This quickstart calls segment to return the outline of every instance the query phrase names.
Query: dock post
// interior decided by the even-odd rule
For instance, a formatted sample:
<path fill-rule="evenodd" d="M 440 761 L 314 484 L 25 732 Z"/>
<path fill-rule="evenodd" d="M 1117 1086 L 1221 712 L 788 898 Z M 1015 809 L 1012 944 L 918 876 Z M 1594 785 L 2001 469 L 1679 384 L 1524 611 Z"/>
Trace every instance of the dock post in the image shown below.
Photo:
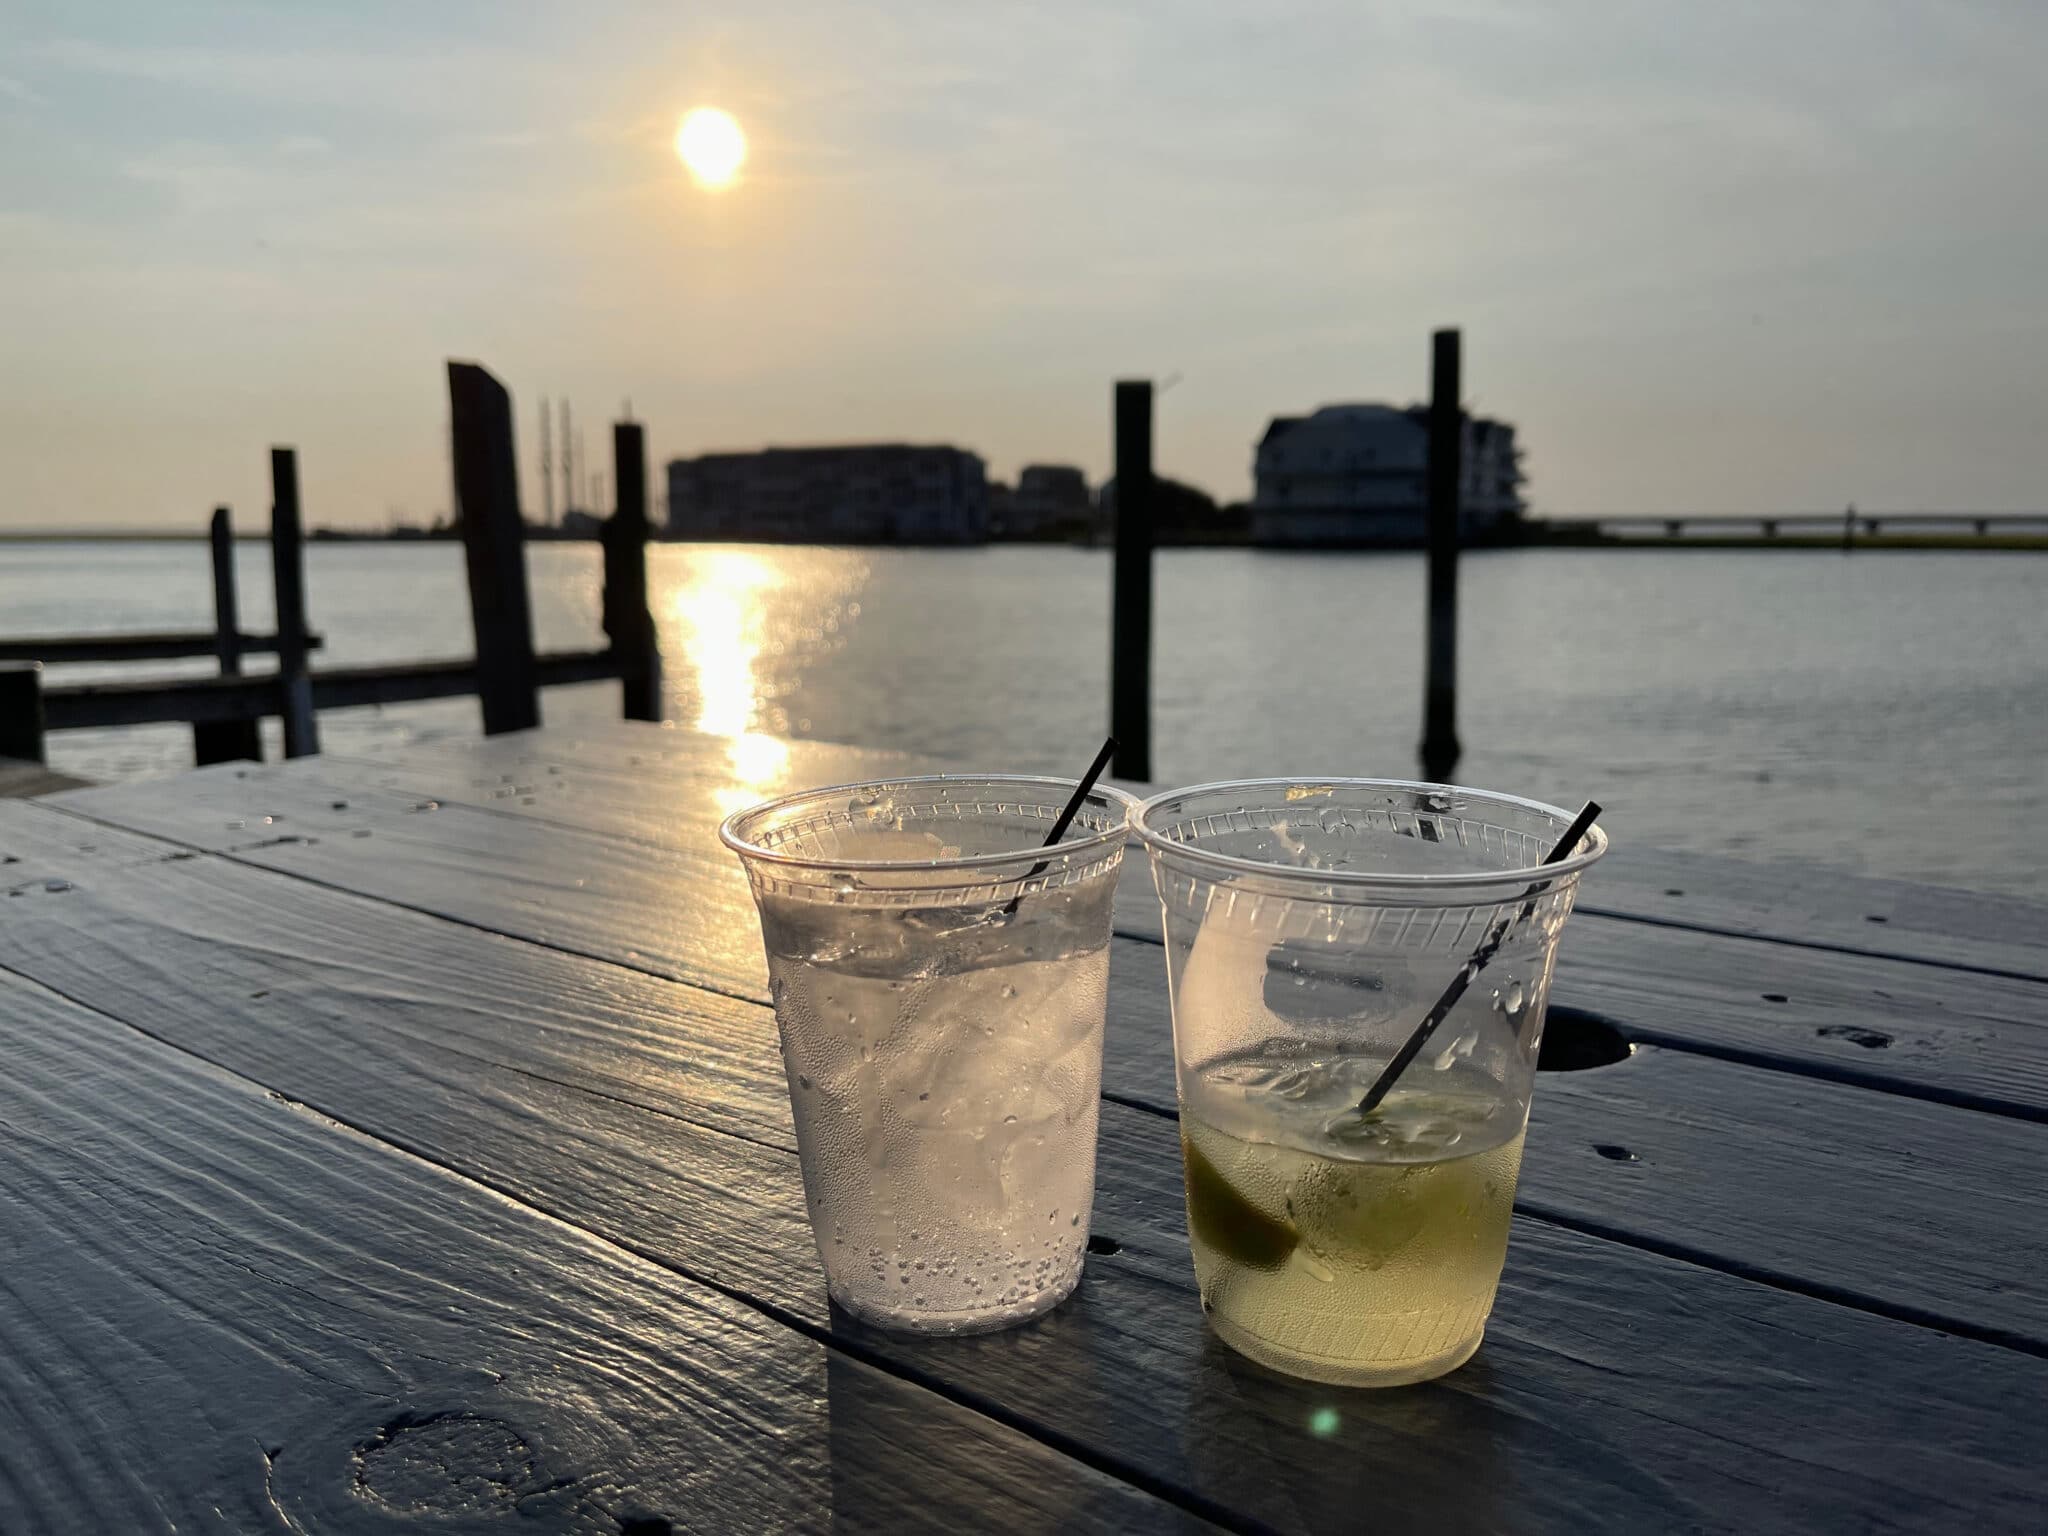
<path fill-rule="evenodd" d="M 1425 717 L 1420 749 L 1424 779 L 1442 782 L 1450 777 L 1462 752 L 1456 729 L 1457 568 L 1459 554 L 1463 415 L 1460 403 L 1461 339 L 1458 329 L 1436 330 L 1432 342 L 1432 393 L 1428 421 L 1427 472 L 1428 518 L 1428 601 L 1426 627 Z"/>
<path fill-rule="evenodd" d="M 38 764 L 45 764 L 45 718 L 41 687 L 42 663 L 29 661 L 0 663 L 0 757 Z"/>
<path fill-rule="evenodd" d="M 451 403 L 451 431 L 458 514 L 466 555 L 484 733 L 493 734 L 534 728 L 539 725 L 538 683 L 523 546 L 510 396 L 503 386 L 480 365 L 450 360 L 447 367 Z"/>
<path fill-rule="evenodd" d="M 1114 392 L 1115 518 L 1112 633 L 1111 730 L 1118 743 L 1110 771 L 1118 777 L 1136 780 L 1150 779 L 1150 659 L 1152 635 L 1152 569 L 1154 480 L 1152 458 L 1153 385 L 1149 380 L 1117 381 Z"/>
<path fill-rule="evenodd" d="M 213 510 L 209 531 L 216 623 L 217 652 L 221 676 L 238 676 L 241 672 L 242 635 L 239 624 L 231 513 L 224 505 Z M 193 722 L 194 761 L 201 766 L 229 760 L 261 761 L 261 720 L 253 718 L 245 720 Z"/>
<path fill-rule="evenodd" d="M 1845 555 L 1851 552 L 1854 537 L 1855 509 L 1852 502 L 1845 510 L 1843 523 L 1841 551 Z"/>
<path fill-rule="evenodd" d="M 621 671 L 623 718 L 657 723 L 663 718 L 661 669 L 657 635 L 647 596 L 647 542 L 649 535 L 644 430 L 638 423 L 620 422 L 613 427 L 617 508 L 600 530 L 604 561 L 603 627 Z"/>
<path fill-rule="evenodd" d="M 295 449 L 288 447 L 271 448 L 273 492 L 271 543 L 276 613 L 276 638 L 285 754 L 289 758 L 318 754 L 319 744 L 307 666 L 307 628 L 301 517 Z"/>

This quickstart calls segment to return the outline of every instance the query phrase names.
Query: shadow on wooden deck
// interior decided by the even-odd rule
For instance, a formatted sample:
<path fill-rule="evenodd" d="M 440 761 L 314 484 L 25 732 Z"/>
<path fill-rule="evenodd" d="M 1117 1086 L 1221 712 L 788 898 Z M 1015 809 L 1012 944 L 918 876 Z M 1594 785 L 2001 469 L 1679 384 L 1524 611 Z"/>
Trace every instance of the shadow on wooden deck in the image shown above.
<path fill-rule="evenodd" d="M 32 797 L 77 788 L 89 787 L 89 781 L 54 772 L 40 764 L 0 757 L 0 799 Z"/>

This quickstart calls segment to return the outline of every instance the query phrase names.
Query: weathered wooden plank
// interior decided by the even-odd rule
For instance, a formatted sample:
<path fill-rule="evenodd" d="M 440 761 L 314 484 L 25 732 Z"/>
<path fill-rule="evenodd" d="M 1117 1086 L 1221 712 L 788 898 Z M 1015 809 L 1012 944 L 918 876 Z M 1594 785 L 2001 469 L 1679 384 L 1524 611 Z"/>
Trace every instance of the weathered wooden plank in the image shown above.
<path fill-rule="evenodd" d="M 624 723 L 603 722 L 513 734 L 479 744 L 463 737 L 413 743 L 359 759 L 329 760 L 340 773 L 352 762 L 381 762 L 374 784 L 657 845 L 686 849 L 715 846 L 716 826 L 725 815 L 793 788 L 959 770 L 962 765 L 917 754 L 753 733 L 733 738 L 669 726 L 656 731 Z M 1124 868 L 1116 898 L 1120 925 L 1157 936 L 1157 900 L 1143 860 L 1132 859 Z M 1113 781 L 1134 794 L 1147 786 Z"/>
<path fill-rule="evenodd" d="M 277 714 L 282 706 L 276 676 L 221 676 L 64 685 L 44 690 L 50 730 L 168 722 L 226 722 Z M 347 668 L 330 668 L 308 674 L 316 710 L 414 701 L 474 694 L 478 685 L 475 664 L 467 660 L 434 660 Z M 540 680 L 546 687 L 596 681 L 618 676 L 618 666 L 607 649 L 544 654 L 535 660 Z"/>
<path fill-rule="evenodd" d="M 1985 970 L 1963 970 L 1753 937 L 1613 918 L 1576 911 L 1560 945 L 1552 1000 L 1607 1018 L 1633 1041 L 1704 1053 L 1995 1113 L 2048 1122 L 2048 998 L 2043 982 Z M 1158 907 L 1133 898 L 1119 889 L 1118 931 L 1157 945 L 1160 934 Z"/>
<path fill-rule="evenodd" d="M 84 634 L 55 637 L 8 637 L 0 640 L 0 660 L 34 660 L 49 663 L 123 662 L 219 656 L 222 640 L 217 630 L 146 633 Z M 276 652 L 279 643 L 275 634 L 241 632 L 235 636 L 237 650 L 243 654 Z M 308 649 L 318 649 L 325 643 L 318 635 L 307 636 Z"/>
<path fill-rule="evenodd" d="M 1553 995 L 1616 1020 L 1636 1040 L 1698 1050 L 2036 1120 L 2048 1120 L 2048 989 L 2038 982 L 1705 933 L 1575 918 L 1560 948 Z"/>
<path fill-rule="evenodd" d="M 458 785 L 458 773 L 438 757 L 429 768 L 376 768 L 346 761 L 209 769 L 180 779 L 175 794 L 151 785 L 102 786 L 52 801 L 87 814 L 463 921 L 740 995 L 766 999 L 765 980 L 741 872 L 715 838 L 715 808 L 704 808 L 704 791 L 661 784 L 644 792 L 646 840 L 574 829 L 553 818 L 514 815 L 383 787 L 386 781 Z M 2036 1119 L 2048 1115 L 2048 990 L 2041 983 L 1595 917 L 1575 919 L 1564 940 L 1554 999 L 1610 1017 L 1634 1038 Z M 517 768 L 504 796 L 461 776 L 486 807 L 554 794 L 557 808 L 629 802 L 547 790 L 550 782 L 591 783 L 581 770 L 527 776 Z M 1119 927 L 1157 930 L 1158 912 L 1141 859 L 1131 859 L 1119 897 Z"/>
<path fill-rule="evenodd" d="M 412 1053 L 438 1049 L 789 1149 L 793 1145 L 772 1021 L 766 1009 L 607 968 L 210 860 L 149 858 L 161 845 L 27 810 L 0 818 L 0 848 L 15 855 L 28 895 L 54 878 L 62 900 L 23 903 L 0 934 L 0 962 L 120 1015 L 177 1021 L 180 1042 L 211 1055 L 249 1034 L 282 1051 L 335 1042 L 410 1079 L 423 1073 Z M 1520 1208 L 1713 1266 L 2018 1347 L 2048 1349 L 2048 1201 L 2037 1176 L 2048 1144 L 2036 1126 L 1654 1049 L 1622 1067 L 1543 1078 Z M 1115 959 L 1104 1090 L 1113 1100 L 1170 1116 L 1175 1106 L 1169 1024 L 1157 949 L 1128 942 Z M 318 1033 L 307 1046 L 286 1046 L 281 1015 Z M 90 838 L 95 854 L 74 857 L 69 844 Z M 752 940 L 751 914 L 733 920 Z"/>
<path fill-rule="evenodd" d="M 287 1005 L 253 1029 L 235 1007 L 165 1013 L 176 1029 L 207 1031 L 204 1048 L 245 1056 L 284 1093 L 416 1149 L 676 1268 L 843 1335 L 850 1344 L 1082 1446 L 1107 1447 L 1268 1528 L 1326 1530 L 1398 1487 L 1384 1523 L 1412 1529 L 1803 1529 L 1822 1522 L 1885 1530 L 1966 1521 L 1988 1530 L 2025 1528 L 2033 1516 L 2047 1380 L 2039 1361 L 1819 1303 L 1530 1222 L 1521 1222 L 1492 1336 L 1479 1361 L 1442 1384 L 1397 1394 L 1337 1394 L 1284 1381 L 1245 1364 L 1202 1333 L 1178 1214 L 1179 1162 L 1169 1122 L 1115 1107 L 1105 1116 L 1097 1232 L 1118 1250 L 1094 1255 L 1078 1298 L 1037 1326 L 991 1338 L 921 1343 L 876 1335 L 824 1312 L 791 1153 L 442 1051 L 336 1027 L 374 1012 L 377 970 L 359 964 L 357 986 L 372 1008 L 318 1008 L 287 947 L 271 951 Z M 173 1166 L 253 1163 L 311 1209 L 345 1205 L 344 1252 L 386 1253 L 387 1234 L 552 1285 L 548 1247 L 517 1227 L 480 1252 L 468 1236 L 413 1235 L 434 1208 L 407 1198 L 396 1220 L 387 1190 L 354 1162 L 241 1152 L 237 1121 L 201 1095 L 153 1091 L 144 1100 L 190 1106 L 152 1146 Z M 927 1435 L 883 1422 L 855 1456 L 842 1452 L 839 1380 L 828 1380 L 834 1498 L 842 1473 L 922 1490 Z M 523 1321 L 527 1349 L 614 1360 L 636 1312 L 579 1345 L 574 1284 Z M 489 1401 L 521 1402 L 520 1429 L 549 1433 L 524 1406 L 533 1387 L 497 1350 L 471 1339 L 479 1303 L 468 1297 L 435 1352 L 504 1374 Z M 389 1320 L 367 1303 L 346 1338 L 387 1350 Z M 804 1472 L 801 1413 L 772 1451 Z M 225 1262 L 259 1245 L 266 1272 L 289 1242 L 218 1244 Z M 97 1080 L 76 1084 L 95 1118 L 104 1114 Z M 417 1301 L 438 1321 L 435 1268 Z M 475 1394 L 448 1389 L 433 1404 L 474 1406 Z M 694 1342 L 677 1365 L 704 1370 Z M 132 1259 L 162 1269 L 147 1241 Z M 219 1305 L 245 1310 L 231 1284 Z M 197 1371 L 177 1350 L 168 1368 Z"/>
<path fill-rule="evenodd" d="M 148 1020 L 159 1030 L 200 1028 L 215 1017 L 232 1040 L 243 1031 L 271 1034 L 296 1051 L 376 1031 L 375 1056 L 396 1076 L 412 1071 L 412 1053 L 427 1047 L 571 1084 L 793 1148 L 779 1059 L 760 1009 L 666 981 L 449 923 L 33 807 L 0 805 L 0 963 L 121 1017 Z M 200 1051 L 213 1036 L 180 1033 L 179 1042 Z"/>
<path fill-rule="evenodd" d="M 2048 977 L 2048 904 L 1941 886 L 1872 878 L 1787 862 L 1763 863 L 1641 847 L 1623 841 L 1588 879 L 1580 911 L 1949 966 L 1966 966 L 2034 978 Z M 609 770 L 632 779 L 649 773 L 735 801 L 751 791 L 756 798 L 788 788 L 895 773 L 944 771 L 950 765 L 935 758 L 825 742 L 767 737 L 721 738 L 674 727 L 661 731 L 580 727 L 571 733 L 553 729 L 514 736 L 505 756 L 481 759 L 477 765 L 537 782 L 549 767 Z M 627 803 L 646 798 L 645 786 L 597 781 L 578 787 L 578 801 L 615 795 Z M 413 767 L 429 767 L 437 760 L 407 746 L 393 749 L 390 759 Z M 541 796 L 532 809 L 543 815 L 589 815 Z M 778 745 L 792 752 L 787 765 L 777 765 Z M 629 819 L 610 828 L 638 835 Z M 1149 793 L 1153 786 L 1123 783 L 1133 793 Z"/>
<path fill-rule="evenodd" d="M 2048 1130 L 2013 1117 L 1976 1112 L 1646 1045 L 1624 1063 L 1582 1072 L 1544 1072 L 1539 1078 L 1516 1209 L 1818 1296 L 2048 1354 Z M 1177 1108 L 1169 1011 L 1153 953 L 1119 953 L 1113 965 L 1104 1095 L 1168 1116 Z"/>
<path fill-rule="evenodd" d="M 688 812 L 693 827 L 794 787 L 946 771 L 940 760 L 897 751 L 766 735 L 716 736 L 673 725 L 655 728 L 628 722 L 580 721 L 573 725 L 488 738 L 446 737 L 387 747 L 350 760 L 380 763 L 391 787 L 445 786 L 452 800 L 510 802 L 520 813 L 629 836 L 643 836 L 642 826 L 671 827 L 674 822 L 635 822 L 634 813 Z"/>
<path fill-rule="evenodd" d="M 547 1531 L 721 1530 L 1067 1528 L 1098 1520 L 1117 1528 L 1174 1529 L 1191 1523 L 1179 1512 L 919 1388 L 845 1357 L 729 1298 L 318 1117 L 41 989 L 0 975 L 0 1036 L 10 1064 L 0 1088 L 0 1334 L 8 1364 L 0 1390 L 0 1530 L 480 1530 L 517 1519 Z"/>
<path fill-rule="evenodd" d="M 1619 845 L 1587 882 L 1581 907 L 1587 911 L 1837 949 L 1847 953 L 1916 959 L 1935 965 L 1974 967 L 2014 975 L 2048 979 L 2048 903 L 1936 885 L 1860 876 L 1785 861 L 1763 862 Z"/>
<path fill-rule="evenodd" d="M 620 750 L 600 737 L 585 737 L 580 730 L 571 738 L 577 753 L 535 752 L 533 741 L 556 733 L 514 733 L 477 742 L 466 738 L 443 738 L 415 744 L 417 749 L 394 761 L 329 757 L 329 773 L 405 795 L 478 806 L 578 830 L 683 850 L 716 847 L 716 828 L 723 816 L 776 792 L 779 784 L 800 778 L 805 744 L 784 744 L 765 737 L 724 738 L 719 751 L 664 754 Z M 855 778 L 903 772 L 892 754 L 865 755 L 856 769 L 835 749 L 816 755 L 830 771 L 852 771 Z M 708 743 L 718 739 L 691 737 L 692 742 Z"/>
<path fill-rule="evenodd" d="M 1728 1053 L 1747 1059 L 2037 1117 L 2048 1113 L 2048 1039 L 2036 1046 L 2030 1029 L 2016 1056 L 1985 1047 L 1979 1016 L 2026 1024 L 2048 1019 L 2048 995 L 2008 975 L 1956 975 L 1947 968 L 1876 961 L 1835 947 L 1787 946 L 1789 954 L 1774 953 L 1771 941 L 1601 916 L 1599 901 L 1610 863 L 1601 864 L 1562 950 L 1560 996 L 1621 1020 L 1642 1040 Z M 477 752 L 460 742 L 437 743 L 389 760 L 377 783 L 668 847 L 710 849 L 718 815 L 791 783 L 929 770 L 930 762 L 808 742 L 784 744 L 770 738 L 707 738 L 692 732 L 622 730 L 594 733 L 529 732 Z M 1871 904 L 1883 893 L 1903 932 L 1924 921 L 1932 943 L 1976 898 L 1935 888 L 1837 880 L 1787 868 L 1788 889 L 1847 890 Z M 1131 859 L 1119 890 L 1118 926 L 1125 933 L 1158 939 L 1159 914 L 1142 859 Z M 2005 925 L 1999 955 L 2016 969 L 2024 957 L 2026 904 L 1993 899 Z M 1701 867 L 1727 884 L 1730 870 L 1745 872 L 1750 898 L 1780 869 L 1707 859 Z M 2048 908 L 2042 908 L 2037 933 L 2048 936 Z"/>

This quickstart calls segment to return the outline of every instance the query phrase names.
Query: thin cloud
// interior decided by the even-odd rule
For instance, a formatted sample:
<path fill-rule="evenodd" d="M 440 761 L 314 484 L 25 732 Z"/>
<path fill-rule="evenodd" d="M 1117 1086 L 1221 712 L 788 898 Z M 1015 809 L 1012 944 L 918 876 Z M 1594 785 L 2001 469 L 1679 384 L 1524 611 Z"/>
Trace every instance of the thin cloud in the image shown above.
<path fill-rule="evenodd" d="M 173 142 L 127 160 L 120 168 L 123 176 L 163 190 L 181 213 L 214 213 L 255 203 L 264 179 L 251 165 L 213 145 Z"/>
<path fill-rule="evenodd" d="M 384 53 L 339 50 L 267 51 L 175 45 L 112 45 L 81 38 L 64 38 L 37 45 L 26 55 L 59 70 L 285 103 L 424 116 L 458 116 L 468 112 L 478 90 L 503 90 L 532 77 L 537 66 L 530 58 L 475 49 L 460 54 Z"/>
<path fill-rule="evenodd" d="M 548 136 L 537 130 L 526 129 L 478 132 L 453 135 L 445 141 L 451 149 L 466 151 L 505 151 L 532 148 L 546 142 Z"/>

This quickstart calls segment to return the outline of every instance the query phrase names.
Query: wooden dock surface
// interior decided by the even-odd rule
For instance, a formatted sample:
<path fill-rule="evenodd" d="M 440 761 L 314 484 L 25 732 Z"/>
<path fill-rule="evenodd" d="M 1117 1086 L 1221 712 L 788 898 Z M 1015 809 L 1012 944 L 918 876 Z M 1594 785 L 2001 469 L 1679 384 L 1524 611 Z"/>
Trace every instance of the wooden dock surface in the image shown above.
<path fill-rule="evenodd" d="M 620 725 L 199 772 L 0 805 L 6 923 L 0 923 L 0 1271 L 0 1529 L 551 1530 L 1359 1530 L 1511 1531 L 2037 1530 L 2048 1474 L 2048 908 L 2005 898 L 1621 849 L 1594 872 L 1562 947 L 1552 1029 L 1604 1019 L 1638 1044 L 1628 1061 L 1540 1080 L 1505 1282 L 1480 1356 L 1443 1382 L 1390 1393 L 1338 1392 L 1276 1377 L 1234 1356 L 1204 1329 L 1187 1252 L 1158 911 L 1139 859 L 1119 891 L 1092 1253 L 1077 1296 L 1033 1326 L 983 1338 L 915 1341 L 875 1332 L 828 1308 L 808 1228 L 757 930 L 741 872 L 712 834 L 723 812 L 780 789 L 929 767 L 868 749 Z"/>

